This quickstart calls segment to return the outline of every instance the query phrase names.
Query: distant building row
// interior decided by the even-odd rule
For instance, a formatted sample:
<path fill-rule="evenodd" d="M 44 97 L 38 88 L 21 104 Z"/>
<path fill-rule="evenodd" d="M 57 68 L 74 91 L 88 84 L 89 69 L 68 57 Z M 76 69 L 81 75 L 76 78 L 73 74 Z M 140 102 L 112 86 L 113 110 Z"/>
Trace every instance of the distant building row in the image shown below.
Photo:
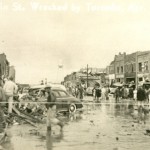
<path fill-rule="evenodd" d="M 13 77 L 14 82 L 15 80 L 15 70 L 14 66 L 10 66 L 10 64 L 7 59 L 5 54 L 3 53 L 1 54 L 0 55 L 0 79 L 7 77 L 7 78 L 11 76 L 12 77 Z"/>
<path fill-rule="evenodd" d="M 87 68 L 83 68 L 79 70 L 80 71 L 74 72 L 72 73 L 66 76 L 65 76 L 64 80 L 64 84 L 67 86 L 74 86 L 78 84 L 78 83 L 85 82 L 86 86 L 88 83 L 88 86 L 92 86 L 93 87 L 95 83 L 103 84 L 103 83 L 105 84 L 106 69 L 100 68 L 88 68 L 88 71 Z"/>
<path fill-rule="evenodd" d="M 133 82 L 138 84 L 139 82 L 143 82 L 146 80 L 150 80 L 150 51 L 143 51 L 145 52 L 138 51 L 140 52 L 136 52 L 131 54 L 122 53 L 124 54 L 119 53 L 118 55 L 115 55 L 114 59 L 106 69 L 106 74 L 107 74 L 105 78 L 106 78 L 106 83 L 112 84 L 114 82 L 119 82 L 126 83 Z"/>

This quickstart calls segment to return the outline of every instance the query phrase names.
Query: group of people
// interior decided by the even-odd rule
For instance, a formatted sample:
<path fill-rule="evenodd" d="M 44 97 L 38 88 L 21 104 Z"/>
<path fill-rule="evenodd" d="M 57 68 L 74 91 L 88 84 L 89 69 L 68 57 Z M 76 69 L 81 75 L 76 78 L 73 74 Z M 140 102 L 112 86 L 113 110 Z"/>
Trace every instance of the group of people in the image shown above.
<path fill-rule="evenodd" d="M 85 93 L 86 89 L 85 84 L 81 83 L 79 84 L 78 84 L 75 86 L 71 86 L 67 87 L 67 89 L 68 93 L 76 97 L 81 100 L 83 100 Z"/>
<path fill-rule="evenodd" d="M 109 96 L 110 90 L 108 86 L 103 86 L 101 89 L 100 85 L 95 85 L 95 86 L 92 91 L 94 100 L 96 100 L 98 102 L 101 100 L 108 100 L 109 98 Z"/>
<path fill-rule="evenodd" d="M 136 101 L 136 96 L 137 90 L 131 86 L 131 87 L 128 88 L 125 86 L 121 87 L 117 87 L 114 94 L 115 94 L 116 103 L 117 102 L 119 102 L 120 98 L 125 99 L 135 99 Z"/>
<path fill-rule="evenodd" d="M 139 104 L 137 105 L 142 105 L 147 102 L 148 103 L 149 103 L 150 97 L 150 88 L 148 87 L 139 86 L 136 88 L 132 87 L 132 86 L 128 88 L 125 86 L 121 87 L 117 87 L 114 94 L 115 94 L 115 98 L 116 102 L 119 102 L 121 98 L 122 99 L 128 99 L 133 100 Z"/>

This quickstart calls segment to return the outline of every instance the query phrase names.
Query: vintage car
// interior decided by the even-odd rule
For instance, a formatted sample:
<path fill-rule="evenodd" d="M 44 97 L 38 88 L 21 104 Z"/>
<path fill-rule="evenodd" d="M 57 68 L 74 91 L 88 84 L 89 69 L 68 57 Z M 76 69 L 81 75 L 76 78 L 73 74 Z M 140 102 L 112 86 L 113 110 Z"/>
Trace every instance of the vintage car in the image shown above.
<path fill-rule="evenodd" d="M 51 87 L 53 93 L 56 97 L 56 103 L 57 111 L 59 112 L 63 111 L 74 112 L 81 110 L 82 110 L 83 105 L 80 100 L 76 98 L 71 95 L 68 94 L 68 92 L 61 88 L 57 87 Z M 33 86 L 35 87 L 31 87 L 29 90 L 31 93 L 31 90 L 33 95 L 35 98 L 37 94 L 37 98 L 38 97 L 40 92 L 44 92 L 44 86 L 40 87 L 42 86 L 36 86 L 38 87 Z M 44 99 L 40 98 L 42 99 L 38 98 L 39 101 L 40 102 L 46 102 L 46 98 Z"/>

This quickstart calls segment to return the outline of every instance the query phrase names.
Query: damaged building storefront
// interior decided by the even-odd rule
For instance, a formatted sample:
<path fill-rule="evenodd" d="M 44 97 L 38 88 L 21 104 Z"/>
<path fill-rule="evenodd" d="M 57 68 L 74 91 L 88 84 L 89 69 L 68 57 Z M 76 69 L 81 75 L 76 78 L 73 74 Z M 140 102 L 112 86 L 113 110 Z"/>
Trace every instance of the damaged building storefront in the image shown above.
<path fill-rule="evenodd" d="M 137 81 L 140 82 L 146 82 L 144 81 L 149 80 L 150 82 L 150 70 L 149 72 L 150 66 L 150 51 L 146 51 L 144 52 L 138 52 L 137 57 Z"/>
<path fill-rule="evenodd" d="M 125 60 L 125 75 L 124 73 L 125 77 L 125 83 L 127 83 L 127 84 L 132 82 L 133 83 L 137 82 L 136 81 L 136 53 L 134 53 L 126 55 Z"/>

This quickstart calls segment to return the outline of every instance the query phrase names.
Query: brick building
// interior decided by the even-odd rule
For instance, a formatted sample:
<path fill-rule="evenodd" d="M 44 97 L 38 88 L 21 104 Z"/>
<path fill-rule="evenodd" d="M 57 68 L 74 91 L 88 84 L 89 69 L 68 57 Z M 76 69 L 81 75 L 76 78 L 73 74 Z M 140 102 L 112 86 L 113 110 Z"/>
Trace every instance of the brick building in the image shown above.
<path fill-rule="evenodd" d="M 112 85 L 115 81 L 115 68 L 114 64 L 115 64 L 113 60 L 108 67 L 107 75 L 109 82 L 106 82 L 110 85 Z"/>
<path fill-rule="evenodd" d="M 3 53 L 1 54 L 0 55 L 0 77 L 4 76 L 7 77 L 9 76 L 9 63 L 7 59 L 5 54 Z"/>
<path fill-rule="evenodd" d="M 150 81 L 150 51 L 146 51 L 142 52 L 138 52 L 137 55 L 137 80 L 138 82 L 145 81 L 147 79 L 149 79 Z"/>
<path fill-rule="evenodd" d="M 135 84 L 136 80 L 136 53 L 131 53 L 133 54 L 129 54 L 125 56 L 125 62 L 124 66 L 125 70 L 124 75 L 125 79 L 125 83 L 128 83 L 133 81 Z"/>
<path fill-rule="evenodd" d="M 10 66 L 9 69 L 9 77 L 12 77 L 14 82 L 15 82 L 15 78 L 16 74 L 15 67 L 14 66 Z"/>
<path fill-rule="evenodd" d="M 114 62 L 114 66 L 115 70 L 114 68 L 115 72 L 115 82 L 124 82 L 124 66 L 126 53 L 121 54 L 120 52 L 119 55 L 115 55 Z"/>

